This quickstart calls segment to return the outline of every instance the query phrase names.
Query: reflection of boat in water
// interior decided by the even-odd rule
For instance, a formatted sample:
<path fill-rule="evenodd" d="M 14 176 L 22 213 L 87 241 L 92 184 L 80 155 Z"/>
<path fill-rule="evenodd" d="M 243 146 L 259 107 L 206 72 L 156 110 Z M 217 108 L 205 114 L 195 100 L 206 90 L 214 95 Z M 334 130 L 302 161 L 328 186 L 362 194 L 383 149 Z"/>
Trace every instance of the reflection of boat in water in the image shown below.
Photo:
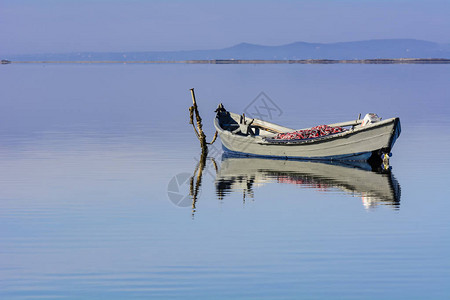
<path fill-rule="evenodd" d="M 228 157 L 224 156 L 221 166 L 216 178 L 216 194 L 221 199 L 233 191 L 241 191 L 246 195 L 253 197 L 253 188 L 268 183 L 285 183 L 297 185 L 306 188 L 316 189 L 322 191 L 331 191 L 336 188 L 354 196 L 360 197 L 367 208 L 380 204 L 387 205 L 392 205 L 395 209 L 399 209 L 400 199 L 400 186 L 390 170 L 382 170 L 365 162 L 352 162 L 340 163 L 332 162 L 328 163 L 313 161 L 277 160 L 269 159 Z"/>

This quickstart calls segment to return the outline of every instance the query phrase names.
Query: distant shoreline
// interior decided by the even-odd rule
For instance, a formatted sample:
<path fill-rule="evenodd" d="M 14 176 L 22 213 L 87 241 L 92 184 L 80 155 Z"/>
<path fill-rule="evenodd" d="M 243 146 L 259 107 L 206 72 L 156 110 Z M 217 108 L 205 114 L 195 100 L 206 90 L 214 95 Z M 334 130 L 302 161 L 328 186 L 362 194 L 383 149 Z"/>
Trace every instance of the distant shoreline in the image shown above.
<path fill-rule="evenodd" d="M 195 60 L 184 60 L 162 61 L 158 60 L 140 61 L 43 61 L 10 61 L 2 60 L 1 64 L 450 64 L 450 59 L 436 58 L 399 58 L 397 59 L 366 59 L 344 60 L 315 59 L 295 60 L 252 60 L 230 59 Z"/>

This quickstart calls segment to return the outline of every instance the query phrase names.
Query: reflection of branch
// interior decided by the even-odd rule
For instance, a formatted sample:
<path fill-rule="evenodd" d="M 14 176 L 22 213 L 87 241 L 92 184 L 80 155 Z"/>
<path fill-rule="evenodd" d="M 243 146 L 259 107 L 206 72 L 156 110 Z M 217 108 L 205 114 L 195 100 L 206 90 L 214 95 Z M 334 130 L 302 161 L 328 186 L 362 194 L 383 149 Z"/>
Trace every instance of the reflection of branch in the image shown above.
<path fill-rule="evenodd" d="M 214 168 L 216 172 L 217 175 L 218 172 L 218 168 L 217 163 L 216 163 L 214 158 L 212 157 L 210 158 L 213 164 Z"/>
<path fill-rule="evenodd" d="M 202 151 L 199 162 L 198 162 L 193 174 L 190 179 L 190 195 L 192 198 L 192 216 L 194 215 L 196 208 L 196 203 L 198 198 L 198 194 L 201 188 L 203 171 L 206 165 L 207 151 Z M 194 185 L 194 180 L 195 176 L 196 178 L 195 184 Z"/>

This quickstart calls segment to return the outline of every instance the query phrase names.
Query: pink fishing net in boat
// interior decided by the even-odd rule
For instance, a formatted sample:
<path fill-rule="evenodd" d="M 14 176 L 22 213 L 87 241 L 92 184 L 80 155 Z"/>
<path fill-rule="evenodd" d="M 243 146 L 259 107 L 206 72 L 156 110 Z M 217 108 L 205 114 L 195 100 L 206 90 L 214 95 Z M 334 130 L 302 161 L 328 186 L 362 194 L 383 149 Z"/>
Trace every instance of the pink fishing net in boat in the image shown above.
<path fill-rule="evenodd" d="M 308 129 L 285 133 L 280 133 L 275 136 L 274 139 L 284 140 L 303 139 L 308 139 L 320 137 L 338 133 L 346 131 L 347 130 L 341 127 L 331 127 L 327 125 L 319 125 Z"/>

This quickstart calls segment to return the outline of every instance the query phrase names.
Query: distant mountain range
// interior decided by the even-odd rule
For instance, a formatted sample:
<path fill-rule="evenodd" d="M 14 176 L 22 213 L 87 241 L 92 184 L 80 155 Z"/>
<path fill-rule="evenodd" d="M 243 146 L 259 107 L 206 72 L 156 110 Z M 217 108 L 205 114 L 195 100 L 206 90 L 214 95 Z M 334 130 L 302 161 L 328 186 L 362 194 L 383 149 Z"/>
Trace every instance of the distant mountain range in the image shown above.
<path fill-rule="evenodd" d="M 168 51 L 126 52 L 94 52 L 37 54 L 21 55 L 12 55 L 2 58 L 15 61 L 173 61 L 196 60 L 231 59 L 250 60 L 287 60 L 320 59 L 346 60 L 357 59 L 398 58 L 443 58 L 450 59 L 450 44 L 440 44 L 426 41 L 410 39 L 385 39 L 383 40 L 372 40 L 351 42 L 329 43 L 315 43 L 299 42 L 278 46 L 266 46 L 246 43 L 242 43 L 228 48 L 212 50 Z"/>

